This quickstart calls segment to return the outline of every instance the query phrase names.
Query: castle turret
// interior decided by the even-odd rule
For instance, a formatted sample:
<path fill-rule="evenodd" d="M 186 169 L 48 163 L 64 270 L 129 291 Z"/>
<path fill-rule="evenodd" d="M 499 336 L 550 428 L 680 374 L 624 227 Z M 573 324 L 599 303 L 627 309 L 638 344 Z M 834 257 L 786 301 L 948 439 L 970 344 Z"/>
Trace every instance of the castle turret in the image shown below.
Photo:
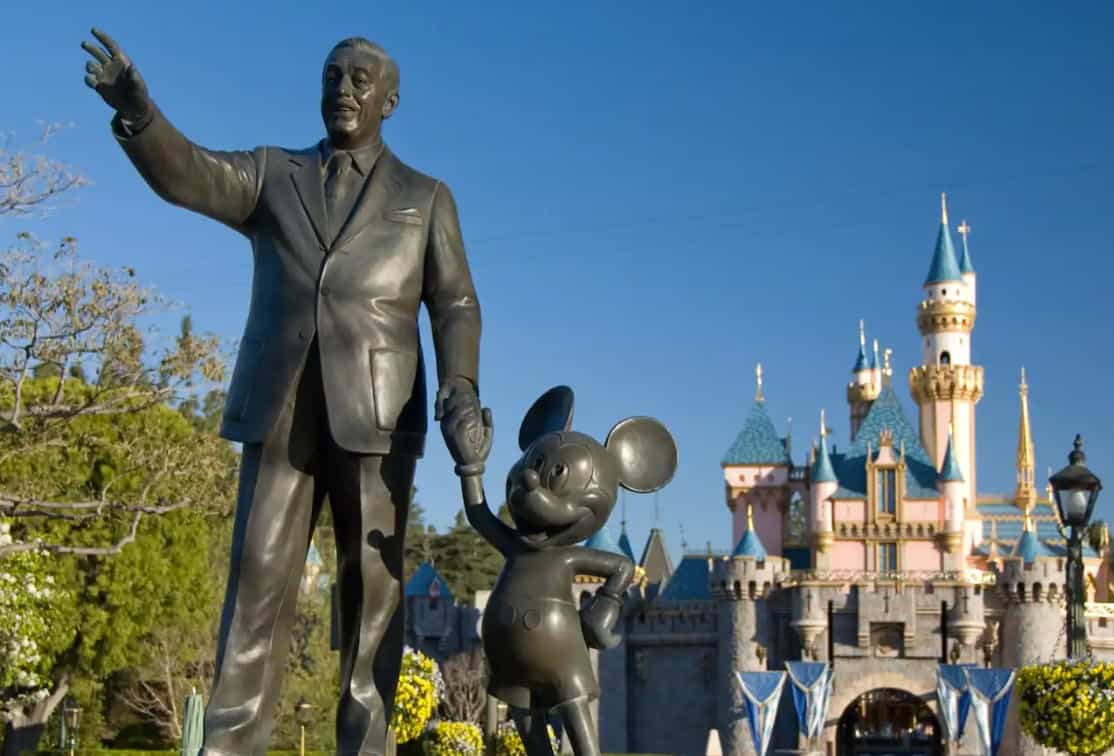
<path fill-rule="evenodd" d="M 860 319 L 859 328 L 859 348 L 852 371 L 853 377 L 847 388 L 847 398 L 850 414 L 851 441 L 853 442 L 858 430 L 881 390 L 881 383 L 878 362 L 877 339 L 874 343 L 873 359 L 868 358 L 866 347 L 865 324 Z"/>
<path fill-rule="evenodd" d="M 788 569 L 788 562 L 778 557 L 771 557 L 751 524 L 752 518 L 748 515 L 746 519 L 747 525 L 731 556 L 714 562 L 710 578 L 712 595 L 717 604 L 718 619 L 717 668 L 718 682 L 716 721 L 723 752 L 732 756 L 750 756 L 754 751 L 743 703 L 743 696 L 735 677 L 738 671 L 759 671 L 767 669 L 771 640 L 769 636 L 771 629 L 767 601 L 776 576 Z"/>
<path fill-rule="evenodd" d="M 1005 602 L 1005 613 L 1000 626 L 1002 658 L 1002 666 L 1013 668 L 1064 658 L 1066 650 L 1063 637 L 1064 618 L 1062 604 L 1063 598 L 1064 560 L 1040 538 L 1034 526 L 1030 511 L 1025 510 L 1023 530 L 1011 556 L 1004 558 L 998 585 Z M 1023 756 L 1042 756 L 1046 752 L 1022 733 L 1017 723 L 1017 703 L 1011 702 L 1006 725 L 1002 752 Z"/>
<path fill-rule="evenodd" d="M 832 507 L 831 498 L 840 487 L 832 464 L 827 445 L 827 431 L 823 409 L 820 420 L 820 441 L 811 470 L 810 481 L 810 528 L 812 532 L 815 550 L 814 555 L 814 567 L 818 569 L 830 569 L 829 549 L 834 540 Z"/>
<path fill-rule="evenodd" d="M 943 543 L 945 548 L 945 569 L 950 571 L 964 568 L 966 549 L 963 548 L 966 501 L 966 481 L 955 455 L 951 430 L 949 428 L 949 436 L 944 459 L 937 476 L 937 487 L 940 497 L 944 519 Z"/>
<path fill-rule="evenodd" d="M 791 493 L 789 482 L 791 463 L 785 439 L 779 437 L 765 406 L 762 365 L 756 365 L 756 390 L 751 410 L 741 430 L 722 460 L 727 505 L 733 514 L 733 542 L 737 542 L 746 528 L 747 507 L 751 506 L 754 525 L 773 554 L 780 555 L 783 542 L 783 513 L 788 506 Z"/>
<path fill-rule="evenodd" d="M 911 393 L 919 408 L 920 438 L 936 469 L 940 469 L 947 448 L 949 424 L 953 430 L 953 453 L 965 475 L 967 508 L 973 508 L 976 498 L 975 431 L 975 407 L 983 393 L 983 367 L 971 364 L 971 339 L 976 313 L 974 301 L 968 284 L 964 274 L 957 258 L 948 225 L 946 198 L 942 195 L 941 221 L 931 264 L 923 286 L 926 295 L 919 306 L 917 322 L 922 338 L 922 364 L 911 369 L 909 376 Z"/>

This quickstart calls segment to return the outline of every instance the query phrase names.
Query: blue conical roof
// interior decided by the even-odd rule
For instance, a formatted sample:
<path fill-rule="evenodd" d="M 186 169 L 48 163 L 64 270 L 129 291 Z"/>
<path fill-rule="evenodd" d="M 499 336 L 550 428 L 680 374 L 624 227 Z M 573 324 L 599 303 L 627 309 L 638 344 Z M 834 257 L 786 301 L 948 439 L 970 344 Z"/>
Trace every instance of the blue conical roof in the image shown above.
<path fill-rule="evenodd" d="M 959 269 L 962 274 L 971 274 L 975 273 L 968 246 L 967 237 L 965 233 L 962 237 L 962 253 L 959 262 Z"/>
<path fill-rule="evenodd" d="M 762 400 L 756 400 L 742 429 L 722 460 L 722 465 L 754 465 L 761 464 L 784 465 L 790 464 L 784 443 L 777 433 Z"/>
<path fill-rule="evenodd" d="M 940 226 L 930 269 L 924 283 L 925 287 L 935 283 L 953 281 L 962 281 L 962 276 L 956 256 L 950 232 L 946 223 L 942 222 Z"/>
<path fill-rule="evenodd" d="M 404 592 L 406 597 L 429 597 L 436 596 L 451 602 L 453 598 L 453 594 L 447 583 L 431 562 L 424 562 L 417 569 L 405 586 Z"/>
<path fill-rule="evenodd" d="M 584 544 L 584 546 L 600 551 L 626 556 L 619 546 L 612 537 L 607 527 L 604 526 L 587 540 Z"/>
<path fill-rule="evenodd" d="M 824 482 L 836 482 L 838 479 L 834 471 L 827 447 L 826 436 L 822 436 L 820 442 L 819 448 L 811 473 L 811 479 L 813 483 Z"/>
<path fill-rule="evenodd" d="M 1028 564 L 1033 562 L 1036 558 L 1043 557 L 1054 557 L 1058 555 L 1052 550 L 1042 541 L 1037 536 L 1031 529 L 1025 529 L 1017 542 L 1012 555 L 1016 557 L 1020 556 L 1024 563 Z"/>
<path fill-rule="evenodd" d="M 870 369 L 870 364 L 866 352 L 864 344 L 860 343 L 857 356 L 852 372 L 856 373 Z"/>
<path fill-rule="evenodd" d="M 939 482 L 964 482 L 965 480 L 953 450 L 953 441 L 951 433 L 949 432 L 948 442 L 943 463 L 938 475 Z"/>
<path fill-rule="evenodd" d="M 767 556 L 767 552 L 762 543 L 757 533 L 749 527 L 743 534 L 732 553 L 732 557 L 752 557 L 758 560 L 765 560 Z"/>

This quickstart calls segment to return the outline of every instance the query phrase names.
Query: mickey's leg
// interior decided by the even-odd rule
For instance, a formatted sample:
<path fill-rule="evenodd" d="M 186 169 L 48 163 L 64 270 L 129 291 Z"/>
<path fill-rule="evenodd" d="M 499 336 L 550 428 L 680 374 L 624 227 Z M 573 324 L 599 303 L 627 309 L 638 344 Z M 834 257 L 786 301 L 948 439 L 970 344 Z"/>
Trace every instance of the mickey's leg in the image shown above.
<path fill-rule="evenodd" d="M 599 747 L 591 712 L 589 699 L 581 698 L 559 706 L 558 710 L 561 715 L 574 752 L 578 756 L 600 756 Z"/>
<path fill-rule="evenodd" d="M 512 712 L 512 716 L 524 745 L 527 756 L 555 756 L 549 737 L 546 715 L 544 711 L 537 710 L 531 711 L 514 708 Z"/>

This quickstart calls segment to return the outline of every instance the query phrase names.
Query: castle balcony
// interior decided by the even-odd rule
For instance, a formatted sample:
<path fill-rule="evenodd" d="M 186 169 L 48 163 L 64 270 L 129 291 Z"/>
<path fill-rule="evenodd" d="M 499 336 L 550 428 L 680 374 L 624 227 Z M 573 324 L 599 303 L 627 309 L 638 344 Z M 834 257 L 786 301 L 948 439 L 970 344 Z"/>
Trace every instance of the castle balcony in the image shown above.
<path fill-rule="evenodd" d="M 920 303 L 917 309 L 917 323 L 919 331 L 923 335 L 948 331 L 969 332 L 973 329 L 976 316 L 976 308 L 974 304 L 960 300 L 927 300 Z"/>
<path fill-rule="evenodd" d="M 792 570 L 779 573 L 775 576 L 775 582 L 779 588 L 791 588 L 807 585 L 839 586 L 884 584 L 898 586 L 922 586 L 928 584 L 936 586 L 994 586 L 997 581 L 996 573 L 974 569 L 951 571 L 881 571 L 859 570 L 813 570 Z"/>

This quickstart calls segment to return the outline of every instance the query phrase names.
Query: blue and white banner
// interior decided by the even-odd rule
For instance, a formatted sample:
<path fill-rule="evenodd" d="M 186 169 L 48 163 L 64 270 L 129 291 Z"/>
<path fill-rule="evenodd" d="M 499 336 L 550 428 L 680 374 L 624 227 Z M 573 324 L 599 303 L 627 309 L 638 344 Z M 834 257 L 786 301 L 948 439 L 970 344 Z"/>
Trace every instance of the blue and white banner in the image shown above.
<path fill-rule="evenodd" d="M 997 756 L 1001 741 L 1016 671 L 1009 669 L 984 669 L 970 668 L 965 671 L 971 696 L 971 707 L 977 724 L 980 746 L 984 756 Z"/>
<path fill-rule="evenodd" d="M 976 665 L 964 664 L 938 664 L 937 690 L 940 713 L 948 740 L 955 742 L 961 741 L 970 707 L 971 697 L 965 670 L 971 668 L 977 668 Z"/>
<path fill-rule="evenodd" d="M 772 671 L 750 672 L 736 672 L 736 678 L 744 696 L 745 709 L 752 734 L 757 756 L 765 756 L 773 731 L 778 707 L 786 673 Z"/>
<path fill-rule="evenodd" d="M 832 688 L 833 672 L 826 662 L 818 662 L 786 661 L 786 668 L 789 679 L 793 685 L 792 692 L 800 733 L 811 740 L 822 736 L 827 717 L 828 707 Z"/>

